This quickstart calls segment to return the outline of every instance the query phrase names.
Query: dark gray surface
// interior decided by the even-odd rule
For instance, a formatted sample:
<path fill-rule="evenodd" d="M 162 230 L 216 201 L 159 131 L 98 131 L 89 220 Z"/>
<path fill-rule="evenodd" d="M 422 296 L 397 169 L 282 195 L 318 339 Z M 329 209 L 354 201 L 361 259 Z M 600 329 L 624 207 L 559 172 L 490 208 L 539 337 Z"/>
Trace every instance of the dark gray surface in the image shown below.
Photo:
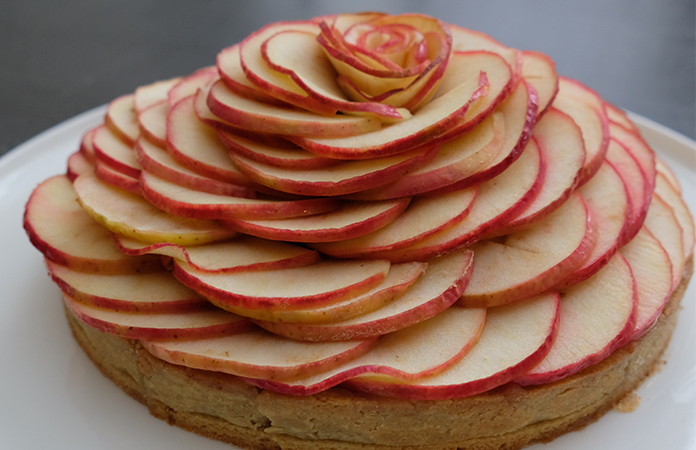
<path fill-rule="evenodd" d="M 200 67 L 213 64 L 219 50 L 240 40 L 251 32 L 272 21 L 307 18 L 323 14 L 348 11 L 379 10 L 393 13 L 422 11 L 452 23 L 489 33 L 505 45 L 542 51 L 555 59 L 560 74 L 577 79 L 592 87 L 612 103 L 650 118 L 691 138 L 696 138 L 696 66 L 695 57 L 696 9 L 694 0 L 579 0 L 397 1 L 255 0 L 251 1 L 93 0 L 1 0 L 0 9 L 0 155 L 38 133 L 79 113 L 105 103 L 119 95 L 131 92 L 139 85 L 191 72 Z"/>

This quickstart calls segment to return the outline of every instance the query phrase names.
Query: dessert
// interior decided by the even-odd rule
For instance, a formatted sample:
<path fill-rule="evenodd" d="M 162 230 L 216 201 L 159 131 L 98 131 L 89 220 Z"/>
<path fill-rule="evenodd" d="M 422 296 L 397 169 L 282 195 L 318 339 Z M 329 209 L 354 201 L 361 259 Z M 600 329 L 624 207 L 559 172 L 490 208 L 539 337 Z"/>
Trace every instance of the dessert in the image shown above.
<path fill-rule="evenodd" d="M 576 429 L 594 420 L 638 386 L 655 366 L 671 335 L 679 302 L 691 275 L 695 226 L 672 173 L 652 152 L 627 116 L 578 82 L 557 75 L 552 61 L 542 54 L 505 47 L 486 36 L 425 16 L 366 13 L 271 24 L 221 52 L 214 67 L 143 87 L 110 103 L 103 125 L 87 133 L 64 174 L 38 185 L 26 206 L 25 227 L 32 242 L 44 254 L 49 272 L 62 291 L 69 323 L 78 342 L 104 374 L 171 424 L 246 448 L 519 448 Z"/>

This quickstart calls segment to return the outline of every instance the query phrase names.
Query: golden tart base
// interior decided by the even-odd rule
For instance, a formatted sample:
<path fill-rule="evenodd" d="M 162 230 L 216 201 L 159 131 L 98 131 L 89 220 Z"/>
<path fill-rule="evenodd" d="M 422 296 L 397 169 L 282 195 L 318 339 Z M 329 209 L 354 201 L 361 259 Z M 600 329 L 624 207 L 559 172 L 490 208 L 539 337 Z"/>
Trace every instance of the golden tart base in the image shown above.
<path fill-rule="evenodd" d="M 518 449 L 536 442 L 545 442 L 567 432 L 579 429 L 596 420 L 639 386 L 659 364 L 676 324 L 679 305 L 693 271 L 693 258 L 688 262 L 683 278 L 654 327 L 643 337 L 619 349 L 602 362 L 566 379 L 535 387 L 523 387 L 510 383 L 483 394 L 454 400 L 420 401 L 372 397 L 354 393 L 338 387 L 309 397 L 289 396 L 258 389 L 233 376 L 172 365 L 150 355 L 137 341 L 117 337 L 85 326 L 68 312 L 69 323 L 80 346 L 104 374 L 131 396 L 148 407 L 152 415 L 186 430 L 247 449 L 348 450 L 366 449 L 463 450 Z"/>

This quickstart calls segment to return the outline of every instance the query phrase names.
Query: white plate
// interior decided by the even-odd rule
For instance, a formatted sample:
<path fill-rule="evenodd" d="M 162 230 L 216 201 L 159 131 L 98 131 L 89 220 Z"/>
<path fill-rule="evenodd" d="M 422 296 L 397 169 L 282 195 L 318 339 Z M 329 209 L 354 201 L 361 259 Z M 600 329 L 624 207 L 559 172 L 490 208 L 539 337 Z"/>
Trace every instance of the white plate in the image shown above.
<path fill-rule="evenodd" d="M 100 450 L 132 449 L 169 450 L 196 448 L 201 450 L 230 449 L 228 445 L 205 439 L 178 429 L 150 416 L 145 408 L 127 396 L 109 380 L 102 376 L 73 341 L 63 315 L 59 291 L 48 278 L 39 253 L 30 244 L 22 228 L 23 208 L 33 188 L 48 176 L 64 172 L 66 157 L 76 150 L 83 132 L 102 121 L 104 107 L 89 111 L 43 133 L 12 151 L 0 160 L 0 242 L 4 259 L 0 260 L 0 287 L 3 293 L 0 304 L 0 449 L 85 449 Z M 638 392 L 642 400 L 638 409 L 632 413 L 611 412 L 581 432 L 567 434 L 547 445 L 532 446 L 530 450 L 647 449 L 696 450 L 696 326 L 696 282 L 692 284 L 685 297 L 678 326 L 666 356 L 667 362 L 661 371 L 648 379 Z M 649 120 L 634 116 L 657 151 L 673 168 L 679 177 L 692 211 L 696 211 L 696 143 Z"/>

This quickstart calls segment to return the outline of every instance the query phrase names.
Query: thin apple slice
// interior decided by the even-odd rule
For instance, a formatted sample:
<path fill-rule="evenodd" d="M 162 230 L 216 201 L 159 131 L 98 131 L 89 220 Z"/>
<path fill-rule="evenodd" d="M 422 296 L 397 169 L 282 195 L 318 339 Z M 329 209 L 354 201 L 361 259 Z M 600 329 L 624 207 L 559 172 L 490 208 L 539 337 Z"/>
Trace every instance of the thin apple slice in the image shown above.
<path fill-rule="evenodd" d="M 296 218 L 255 220 L 234 219 L 224 221 L 227 226 L 239 232 L 271 240 L 309 243 L 342 241 L 352 239 L 372 233 L 394 222 L 406 209 L 409 204 L 410 198 L 374 202 L 343 202 L 337 210 L 315 215 Z"/>
<path fill-rule="evenodd" d="M 78 151 L 69 156 L 67 163 L 67 168 L 66 175 L 71 182 L 78 176 L 83 173 L 86 173 L 94 171 L 94 164 L 87 159 L 82 152 Z"/>
<path fill-rule="evenodd" d="M 125 254 L 135 256 L 149 254 L 156 254 L 178 259 L 186 262 L 195 270 L 205 272 L 220 273 L 263 270 L 275 270 L 283 268 L 299 267 L 316 263 L 320 260 L 319 254 L 315 251 L 295 245 L 278 242 L 273 242 L 249 236 L 242 235 L 227 241 L 191 246 L 182 246 L 165 242 L 153 244 L 147 243 L 121 235 L 116 235 L 115 239 L 119 250 Z"/>
<path fill-rule="evenodd" d="M 219 307 L 224 308 L 228 305 L 241 308 L 278 310 L 283 309 L 306 309 L 310 307 L 326 305 L 354 297 L 364 293 L 381 283 L 389 272 L 390 262 L 382 260 L 350 260 L 346 261 L 328 260 L 306 266 L 272 270 L 225 273 L 207 273 L 197 271 L 183 261 L 174 260 L 173 272 L 179 281 L 213 301 Z M 316 281 L 312 283 L 307 283 L 308 278 Z"/>
<path fill-rule="evenodd" d="M 672 264 L 672 289 L 675 289 L 681 280 L 684 266 L 686 261 L 683 240 L 683 231 L 673 209 L 657 195 L 653 194 L 651 204 L 645 219 L 644 225 L 660 243 L 666 251 Z"/>
<path fill-rule="evenodd" d="M 403 295 L 382 307 L 374 311 L 346 320 L 327 323 L 297 323 L 261 321 L 255 321 L 256 324 L 273 333 L 297 340 L 315 342 L 353 340 L 388 334 L 419 323 L 435 316 L 451 306 L 459 297 L 464 290 L 471 276 L 473 256 L 471 250 L 465 249 L 447 254 L 429 261 L 425 272 Z"/>
<path fill-rule="evenodd" d="M 151 142 L 161 148 L 166 148 L 166 121 L 169 110 L 169 106 L 168 101 L 164 100 L 149 107 L 138 114 L 138 122 L 141 134 Z"/>
<path fill-rule="evenodd" d="M 567 377 L 601 361 L 626 342 L 635 327 L 637 300 L 634 281 L 630 266 L 620 254 L 615 254 L 606 265 L 592 277 L 561 292 L 560 319 L 556 339 L 547 356 L 535 367 L 514 381 L 522 385 L 532 385 L 549 383 Z M 587 326 L 590 322 L 595 326 Z"/>
<path fill-rule="evenodd" d="M 73 186 L 66 176 L 60 175 L 50 178 L 38 185 L 31 195 L 24 212 L 24 227 L 33 245 L 49 260 L 77 271 L 93 273 L 114 274 L 141 273 L 164 270 L 159 257 L 151 256 L 127 256 L 118 250 L 109 231 L 100 225 L 79 206 Z"/>
<path fill-rule="evenodd" d="M 79 152 L 83 154 L 86 159 L 90 162 L 94 163 L 96 161 L 96 157 L 94 152 L 93 139 L 94 132 L 102 125 L 100 125 L 87 131 L 83 136 L 80 143 Z"/>
<path fill-rule="evenodd" d="M 625 129 L 637 131 L 637 129 L 633 123 L 628 117 L 625 111 L 608 102 L 604 102 L 608 117 L 611 122 L 618 124 L 624 127 Z"/>
<path fill-rule="evenodd" d="M 109 103 L 105 117 L 105 125 L 127 145 L 132 146 L 140 135 L 135 107 L 133 94 L 129 94 L 117 98 Z"/>
<path fill-rule="evenodd" d="M 96 159 L 100 161 L 114 169 L 131 177 L 137 178 L 142 169 L 135 156 L 133 149 L 133 144 L 126 144 L 106 126 L 101 126 L 94 132 L 93 141 Z"/>
<path fill-rule="evenodd" d="M 156 104 L 167 100 L 169 91 L 177 84 L 181 81 L 181 77 L 177 77 L 166 80 L 162 80 L 138 87 L 134 93 L 134 103 L 135 111 L 139 114 L 150 107 Z"/>
<path fill-rule="evenodd" d="M 694 250 L 695 232 L 694 220 L 682 196 L 679 192 L 672 184 L 663 172 L 658 172 L 656 179 L 655 194 L 667 204 L 671 207 L 679 224 L 682 229 L 684 252 L 685 259 L 689 259 L 692 255 Z"/>
<path fill-rule="evenodd" d="M 642 227 L 631 242 L 621 248 L 620 252 L 630 265 L 636 283 L 637 305 L 636 323 L 629 337 L 630 341 L 640 338 L 653 326 L 659 317 L 672 292 L 672 266 L 669 256 L 658 240 L 650 233 L 646 227 Z"/>
<path fill-rule="evenodd" d="M 219 77 L 218 70 L 214 65 L 210 67 L 204 67 L 185 77 L 178 83 L 170 89 L 167 95 L 167 101 L 170 107 L 174 106 L 179 101 L 187 97 L 195 94 L 199 89 L 203 88 Z"/>
<path fill-rule="evenodd" d="M 178 340 L 201 339 L 245 332 L 252 327 L 248 320 L 229 312 L 207 305 L 193 311 L 158 313 L 151 312 L 145 313 L 135 313 L 119 312 L 103 309 L 80 303 L 67 295 L 63 295 L 64 302 L 69 310 L 82 322 L 96 329 L 121 337 L 133 339 L 163 340 L 172 339 Z"/>
<path fill-rule="evenodd" d="M 596 242 L 596 235 L 591 217 L 583 199 L 579 194 L 573 194 L 563 206 L 544 219 L 524 229 L 503 237 L 498 240 L 481 241 L 471 246 L 475 254 L 474 271 L 470 282 L 460 301 L 461 306 L 495 306 L 521 300 L 551 288 L 577 270 L 588 258 Z"/>
<path fill-rule="evenodd" d="M 92 307 L 122 313 L 164 313 L 193 311 L 208 303 L 206 299 L 181 284 L 167 271 L 148 273 L 116 274 L 86 273 L 73 270 L 46 260 L 46 264 L 50 275 L 66 296 L 82 304 Z"/>
<path fill-rule="evenodd" d="M 430 377 L 404 382 L 392 382 L 360 376 L 346 382 L 345 386 L 350 389 L 376 395 L 410 399 L 437 400 L 470 396 L 485 392 L 514 380 L 532 368 L 548 354 L 555 338 L 559 320 L 560 299 L 557 292 L 549 292 L 513 304 L 488 309 L 485 326 L 477 344 L 460 360 L 442 373 Z"/>
<path fill-rule="evenodd" d="M 539 104 L 537 115 L 540 118 L 554 102 L 559 90 L 559 77 L 555 67 L 555 62 L 548 56 L 542 53 L 533 51 L 520 51 L 522 58 L 522 76 L 524 80 L 532 86 L 537 93 L 539 98 Z"/>
<path fill-rule="evenodd" d="M 282 381 L 287 381 L 304 378 L 338 367 L 366 353 L 376 345 L 378 338 L 360 341 L 313 343 L 298 342 L 277 336 L 260 329 L 254 329 L 234 335 L 184 341 L 142 341 L 143 346 L 153 355 L 170 363 L 196 369 L 226 373 L 243 377 Z"/>
<path fill-rule="evenodd" d="M 678 178 L 672 169 L 663 161 L 658 157 L 656 157 L 656 170 L 658 174 L 661 174 L 674 190 L 681 195 L 682 193 L 682 189 Z"/>
<path fill-rule="evenodd" d="M 449 27 L 452 37 L 452 51 L 465 52 L 481 50 L 495 53 L 503 57 L 516 74 L 516 78 L 521 75 L 522 57 L 516 49 L 507 47 L 496 41 L 489 35 L 484 33 L 455 25 L 451 23 Z"/>
<path fill-rule="evenodd" d="M 425 321 L 382 337 L 377 345 L 369 352 L 337 368 L 312 377 L 285 383 L 263 380 L 246 380 L 259 387 L 290 395 L 313 395 L 359 375 L 369 375 L 377 379 L 383 378 L 406 381 L 424 378 L 440 373 L 458 361 L 476 345 L 485 325 L 486 309 L 450 308 L 436 316 Z"/>
<path fill-rule="evenodd" d="M 142 198 L 132 193 L 107 185 L 91 174 L 85 174 L 78 177 L 73 184 L 79 203 L 88 214 L 107 229 L 115 233 L 122 234 L 150 243 L 167 242 L 184 245 L 201 244 L 226 239 L 233 236 L 237 233 L 225 228 L 213 221 L 191 219 L 174 216 L 160 210 Z"/>
<path fill-rule="evenodd" d="M 118 171 L 98 160 L 94 169 L 94 175 L 100 180 L 110 185 L 138 195 L 141 195 L 140 185 L 138 179 Z"/>
<path fill-rule="evenodd" d="M 646 183 L 645 188 L 645 199 L 648 204 L 654 190 L 656 174 L 656 160 L 654 152 L 649 146 L 638 132 L 633 132 L 611 122 L 609 128 L 611 138 L 616 139 L 619 143 L 623 144 L 626 149 L 636 160 L 640 166 Z"/>

